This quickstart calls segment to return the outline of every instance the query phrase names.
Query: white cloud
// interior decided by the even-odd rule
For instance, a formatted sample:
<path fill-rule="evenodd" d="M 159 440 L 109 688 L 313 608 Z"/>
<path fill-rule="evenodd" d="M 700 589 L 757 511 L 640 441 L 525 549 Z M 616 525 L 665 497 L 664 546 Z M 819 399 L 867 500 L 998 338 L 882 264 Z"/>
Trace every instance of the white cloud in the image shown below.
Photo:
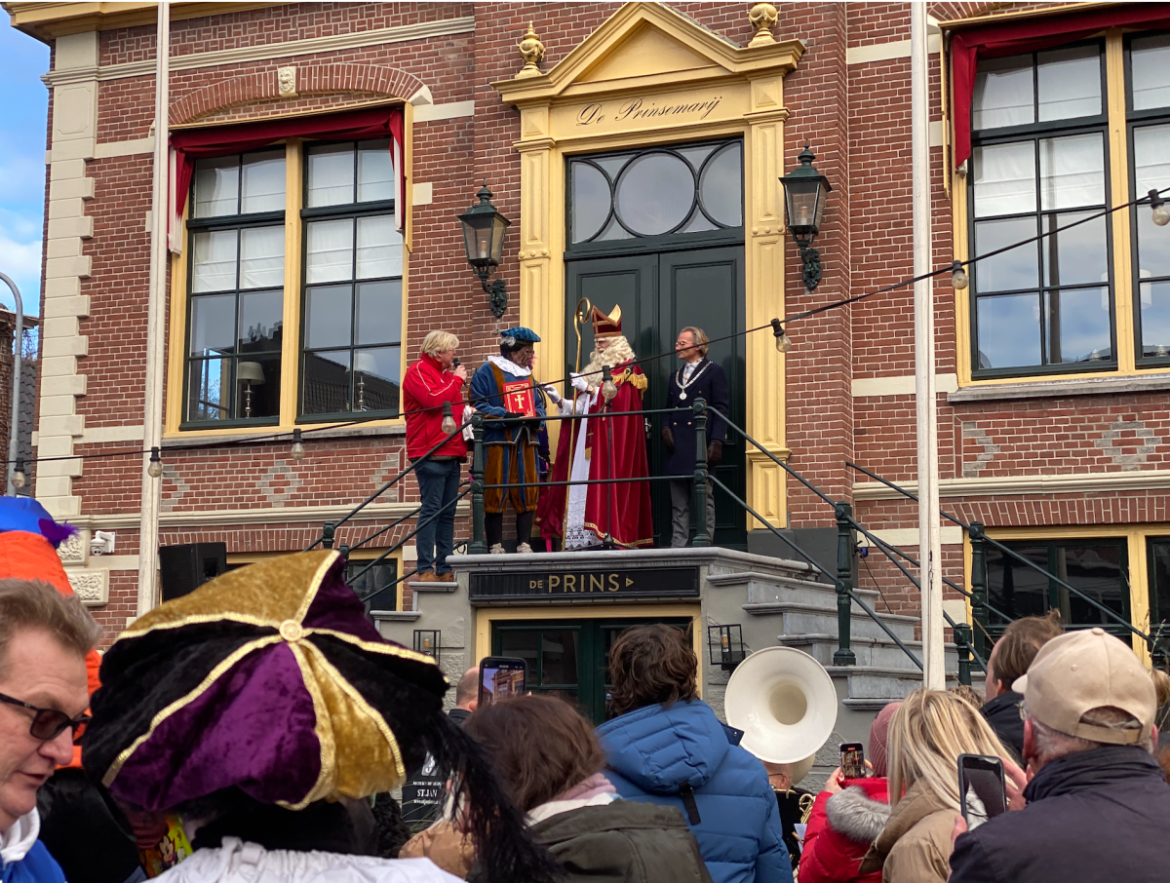
<path fill-rule="evenodd" d="M 12 278 L 19 288 L 26 313 L 34 314 L 39 311 L 41 256 L 42 247 L 39 232 L 33 240 L 19 241 L 9 237 L 4 229 L 0 228 L 0 271 Z M 5 285 L 0 285 L 0 302 L 10 309 L 13 304 L 11 294 Z"/>

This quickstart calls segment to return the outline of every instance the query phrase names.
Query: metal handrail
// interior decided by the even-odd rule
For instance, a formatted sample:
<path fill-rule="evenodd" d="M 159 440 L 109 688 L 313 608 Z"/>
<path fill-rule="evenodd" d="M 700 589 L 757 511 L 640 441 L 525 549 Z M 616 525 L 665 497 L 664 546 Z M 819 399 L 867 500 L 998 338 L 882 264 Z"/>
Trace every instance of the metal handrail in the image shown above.
<path fill-rule="evenodd" d="M 1149 645 L 1153 643 L 1151 638 L 1117 613 L 1057 576 L 984 533 L 982 539 L 1001 551 L 1043 575 L 1089 604 L 1143 640 Z M 907 490 L 850 461 L 846 465 L 871 477 L 916 502 L 919 498 Z M 944 511 L 939 511 L 943 517 L 968 531 L 972 530 L 971 525 Z M 999 615 L 1011 621 L 1011 617 L 996 611 Z"/>
<path fill-rule="evenodd" d="M 458 501 L 471 492 L 471 487 L 468 487 L 449 502 L 441 507 L 430 517 L 416 526 L 414 530 L 409 533 L 396 543 L 385 550 L 376 558 L 370 561 L 367 566 L 353 576 L 349 582 L 355 581 L 388 556 L 403 546 L 421 530 L 433 522 L 448 509 L 454 506 Z"/>

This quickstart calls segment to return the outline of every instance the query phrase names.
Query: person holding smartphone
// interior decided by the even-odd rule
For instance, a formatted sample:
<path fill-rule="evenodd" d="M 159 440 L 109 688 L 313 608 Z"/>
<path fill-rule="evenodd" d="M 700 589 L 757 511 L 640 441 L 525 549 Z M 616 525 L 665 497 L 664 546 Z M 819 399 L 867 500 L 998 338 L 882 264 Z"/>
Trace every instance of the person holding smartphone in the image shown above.
<path fill-rule="evenodd" d="M 967 701 L 951 693 L 919 689 L 910 694 L 894 714 L 889 733 L 889 777 L 890 817 L 863 859 L 859 870 L 862 875 L 880 872 L 885 883 L 946 883 L 950 874 L 949 859 L 952 846 L 952 832 L 961 804 L 957 771 L 958 756 L 966 753 L 1005 758 L 1009 752 L 979 712 Z"/>
<path fill-rule="evenodd" d="M 871 843 L 877 838 L 890 815 L 887 773 L 887 739 L 890 722 L 901 703 L 895 702 L 883 707 L 871 725 L 868 742 L 869 758 L 861 757 L 862 775 L 846 775 L 845 763 L 831 774 L 823 791 L 817 796 L 808 820 L 799 867 L 800 883 L 881 883 L 881 870 L 861 874 L 860 865 Z M 867 762 L 872 775 L 866 776 L 864 772 Z"/>
<path fill-rule="evenodd" d="M 1166 880 L 1166 845 L 1170 840 L 1170 791 L 1151 752 L 1157 741 L 1155 686 L 1130 645 L 1098 628 L 1069 632 L 1046 643 L 1013 689 L 1023 695 L 1023 754 L 1033 775 L 1023 792 L 1028 804 L 1020 811 L 998 816 L 956 838 L 950 864 L 952 883 L 1066 883 L 1152 883 Z M 953 820 L 957 832 L 967 823 Z"/>

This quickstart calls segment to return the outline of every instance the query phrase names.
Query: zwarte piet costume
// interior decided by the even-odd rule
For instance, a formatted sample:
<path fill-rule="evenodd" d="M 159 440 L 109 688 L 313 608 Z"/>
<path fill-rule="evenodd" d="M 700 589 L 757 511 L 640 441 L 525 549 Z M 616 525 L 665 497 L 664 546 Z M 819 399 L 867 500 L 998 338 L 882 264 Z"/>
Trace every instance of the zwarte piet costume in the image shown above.
<path fill-rule="evenodd" d="M 86 769 L 126 805 L 155 812 L 199 806 L 277 805 L 293 811 L 344 797 L 361 798 L 394 788 L 430 754 L 468 810 L 466 817 L 484 865 L 495 881 L 536 878 L 550 881 L 550 859 L 517 834 L 523 818 L 502 793 L 480 748 L 442 713 L 442 698 L 448 683 L 434 659 L 382 639 L 365 615 L 364 606 L 343 580 L 345 560 L 337 551 L 317 551 L 272 559 L 225 574 L 183 597 L 165 603 L 130 625 L 103 657 L 101 689 L 94 695 L 83 757 Z M 236 848 L 241 831 L 221 830 L 223 851 Z"/>

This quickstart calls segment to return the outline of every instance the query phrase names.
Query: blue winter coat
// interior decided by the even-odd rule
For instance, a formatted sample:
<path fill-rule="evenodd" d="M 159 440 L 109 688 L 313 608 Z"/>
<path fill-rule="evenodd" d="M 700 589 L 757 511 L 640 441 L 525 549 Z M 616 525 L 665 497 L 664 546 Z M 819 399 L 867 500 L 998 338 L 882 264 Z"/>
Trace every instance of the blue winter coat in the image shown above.
<path fill-rule="evenodd" d="M 789 854 L 783 842 L 781 822 L 775 797 L 762 763 L 744 749 L 730 743 L 725 730 L 710 707 L 699 699 L 665 708 L 656 704 L 627 713 L 604 724 L 596 730 L 608 760 L 607 775 L 623 798 L 677 807 L 688 820 L 714 883 L 791 883 L 793 877 Z M 699 821 L 691 819 L 679 790 L 684 784 L 692 787 Z"/>
<path fill-rule="evenodd" d="M 22 859 L 0 866 L 0 879 L 5 883 L 65 883 L 65 878 L 59 866 L 42 843 L 38 840 Z"/>

